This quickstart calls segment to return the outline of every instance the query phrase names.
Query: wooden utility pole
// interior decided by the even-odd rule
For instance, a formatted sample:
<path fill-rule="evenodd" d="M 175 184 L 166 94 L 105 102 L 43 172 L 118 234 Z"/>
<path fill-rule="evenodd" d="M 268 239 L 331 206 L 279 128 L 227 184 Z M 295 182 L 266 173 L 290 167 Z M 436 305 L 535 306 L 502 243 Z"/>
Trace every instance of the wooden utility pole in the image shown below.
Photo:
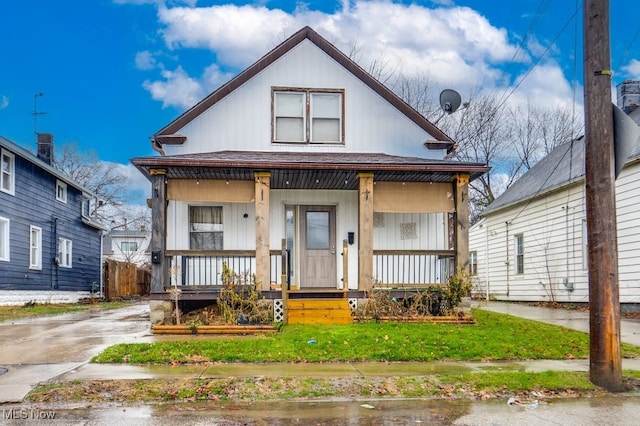
<path fill-rule="evenodd" d="M 620 341 L 620 313 L 618 279 L 617 235 L 615 193 L 613 122 L 611 87 L 609 23 L 609 0 L 583 0 L 584 20 L 584 74 L 586 141 L 585 161 L 586 181 L 586 199 L 589 259 L 590 356 L 590 381 L 610 391 L 622 391 L 622 379 Z"/>

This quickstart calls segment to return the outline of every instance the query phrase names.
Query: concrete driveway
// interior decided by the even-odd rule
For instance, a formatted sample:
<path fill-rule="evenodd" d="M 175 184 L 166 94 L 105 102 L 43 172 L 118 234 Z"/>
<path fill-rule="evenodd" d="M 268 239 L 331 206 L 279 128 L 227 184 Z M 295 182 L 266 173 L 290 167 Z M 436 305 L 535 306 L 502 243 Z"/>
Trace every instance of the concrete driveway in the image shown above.
<path fill-rule="evenodd" d="M 155 340 L 150 331 L 148 303 L 140 303 L 121 308 L 110 310 L 91 309 L 84 312 L 52 316 L 14 320 L 0 323 L 0 403 L 13 402 L 20 402 L 35 385 L 82 366 L 108 346 L 119 343 L 151 342 Z"/>

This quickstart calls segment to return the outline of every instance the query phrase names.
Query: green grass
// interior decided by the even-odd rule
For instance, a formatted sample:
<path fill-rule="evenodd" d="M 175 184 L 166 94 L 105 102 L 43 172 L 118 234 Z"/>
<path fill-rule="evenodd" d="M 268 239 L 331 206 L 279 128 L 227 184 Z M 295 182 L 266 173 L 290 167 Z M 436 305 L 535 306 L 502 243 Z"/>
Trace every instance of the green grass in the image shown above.
<path fill-rule="evenodd" d="M 171 341 L 148 344 L 121 344 L 110 347 L 94 358 L 93 362 L 151 364 L 174 363 L 185 364 L 206 361 L 231 362 L 320 362 L 345 361 L 472 361 L 554 359 L 588 358 L 589 352 L 588 334 L 564 328 L 482 310 L 473 310 L 476 325 L 385 323 L 359 323 L 343 326 L 285 326 L 280 333 L 268 336 L 234 339 L 213 339 L 205 341 Z M 636 357 L 640 355 L 640 347 L 623 344 L 622 351 L 623 357 Z M 318 343 L 312 344 L 307 343 L 312 339 Z"/>
<path fill-rule="evenodd" d="M 85 311 L 92 308 L 111 309 L 121 307 L 127 304 L 123 302 L 100 302 L 95 304 L 52 304 L 48 303 L 38 304 L 31 306 L 0 306 L 0 322 L 16 319 L 41 316 L 56 315 L 75 312 Z"/>
<path fill-rule="evenodd" d="M 517 395 L 525 397 L 535 395 L 535 399 L 578 395 L 591 396 L 601 395 L 603 391 L 588 381 L 587 373 L 575 372 L 545 372 L 541 373 L 523 372 L 495 373 L 471 373 L 459 375 L 437 375 L 406 377 L 301 378 L 297 377 L 234 377 L 195 379 L 154 379 L 138 380 L 65 382 L 45 383 L 39 386 L 28 395 L 28 400 L 35 402 L 134 402 L 199 401 L 236 401 L 318 399 L 335 397 L 348 398 L 460 398 L 483 399 Z"/>

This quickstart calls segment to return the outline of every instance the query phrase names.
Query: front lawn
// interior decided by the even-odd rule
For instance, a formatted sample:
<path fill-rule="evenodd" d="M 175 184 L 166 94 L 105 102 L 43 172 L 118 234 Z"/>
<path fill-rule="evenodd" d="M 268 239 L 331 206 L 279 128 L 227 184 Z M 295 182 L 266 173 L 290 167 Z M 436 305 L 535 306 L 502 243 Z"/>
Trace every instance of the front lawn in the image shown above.
<path fill-rule="evenodd" d="M 589 334 L 537 322 L 482 310 L 473 310 L 476 325 L 389 323 L 361 323 L 339 326 L 321 326 L 297 325 L 285 326 L 280 333 L 265 336 L 236 338 L 214 338 L 204 341 L 171 341 L 146 344 L 121 344 L 110 347 L 94 358 L 92 362 L 109 363 L 121 363 L 186 364 L 212 361 L 225 362 L 320 362 L 343 361 L 476 361 L 589 358 Z M 640 355 L 640 347 L 625 344 L 621 347 L 623 357 L 636 357 Z"/>

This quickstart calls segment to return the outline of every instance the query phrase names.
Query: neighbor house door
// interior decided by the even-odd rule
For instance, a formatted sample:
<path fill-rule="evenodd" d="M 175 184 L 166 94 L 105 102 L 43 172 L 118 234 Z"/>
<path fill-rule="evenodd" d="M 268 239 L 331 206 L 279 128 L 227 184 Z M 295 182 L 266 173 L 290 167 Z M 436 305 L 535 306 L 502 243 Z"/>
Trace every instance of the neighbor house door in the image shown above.
<path fill-rule="evenodd" d="M 336 206 L 300 206 L 300 231 L 301 237 L 300 264 L 301 268 L 300 288 L 337 288 L 336 267 L 336 231 L 335 226 Z"/>

